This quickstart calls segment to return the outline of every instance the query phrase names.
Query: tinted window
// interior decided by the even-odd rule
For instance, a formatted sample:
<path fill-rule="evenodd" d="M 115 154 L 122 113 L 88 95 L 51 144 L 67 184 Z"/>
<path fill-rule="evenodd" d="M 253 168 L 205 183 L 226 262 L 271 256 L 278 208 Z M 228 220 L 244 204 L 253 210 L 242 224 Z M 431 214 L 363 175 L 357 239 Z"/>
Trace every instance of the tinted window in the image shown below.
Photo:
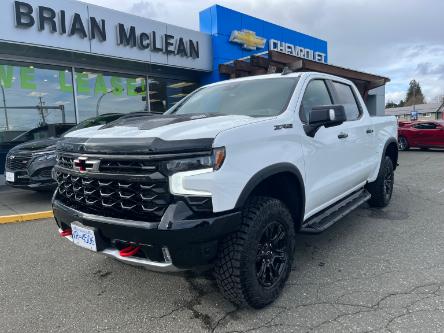
<path fill-rule="evenodd" d="M 345 109 L 347 120 L 350 121 L 358 119 L 360 116 L 360 111 L 356 101 L 356 99 L 353 93 L 351 86 L 337 82 L 333 82 L 333 85 L 336 91 L 338 99 L 337 103 L 343 105 Z"/>
<path fill-rule="evenodd" d="M 307 86 L 302 101 L 300 112 L 300 119 L 303 121 L 301 122 L 308 123 L 309 113 L 314 106 L 331 105 L 332 101 L 324 80 L 312 80 Z"/>
<path fill-rule="evenodd" d="M 436 129 L 437 125 L 433 123 L 421 123 L 423 124 L 418 124 L 414 125 L 415 128 L 420 129 Z"/>
<path fill-rule="evenodd" d="M 257 79 L 242 81 L 233 81 L 218 85 L 205 87 L 197 91 L 184 100 L 168 113 L 182 114 L 203 113 L 216 113 L 224 115 L 242 115 L 256 117 L 276 116 L 283 112 L 287 106 L 297 82 L 297 78 L 274 78 L 272 79 Z"/>

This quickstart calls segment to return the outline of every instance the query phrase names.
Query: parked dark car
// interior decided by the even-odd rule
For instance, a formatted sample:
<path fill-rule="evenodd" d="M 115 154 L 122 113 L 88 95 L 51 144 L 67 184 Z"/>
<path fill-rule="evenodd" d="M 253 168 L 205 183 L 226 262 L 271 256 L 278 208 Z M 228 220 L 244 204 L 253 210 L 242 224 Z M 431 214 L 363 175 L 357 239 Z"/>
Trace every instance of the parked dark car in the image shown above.
<path fill-rule="evenodd" d="M 399 150 L 407 150 L 410 148 L 419 148 L 423 149 L 434 148 L 444 148 L 444 121 L 438 121 L 421 121 L 406 123 L 398 127 L 398 138 Z"/>
<path fill-rule="evenodd" d="M 23 143 L 32 141 L 37 140 L 41 140 L 53 137 L 60 137 L 64 133 L 76 125 L 73 123 L 60 123 L 58 124 L 49 124 L 43 125 L 25 132 L 10 131 L 1 133 L 3 134 L 0 143 L 0 174 L 4 173 L 4 168 L 7 153 L 14 147 Z M 13 139 L 9 138 L 13 137 Z"/>
<path fill-rule="evenodd" d="M 20 144 L 11 149 L 6 157 L 5 174 L 7 184 L 14 187 L 34 190 L 38 191 L 45 190 L 51 190 L 57 185 L 51 176 L 53 166 L 56 164 L 56 155 L 55 151 L 56 143 L 68 133 L 85 128 L 107 124 L 123 116 L 123 114 L 117 113 L 109 113 L 93 118 L 88 119 L 73 127 L 71 126 L 57 136 L 40 140 L 36 140 Z"/>

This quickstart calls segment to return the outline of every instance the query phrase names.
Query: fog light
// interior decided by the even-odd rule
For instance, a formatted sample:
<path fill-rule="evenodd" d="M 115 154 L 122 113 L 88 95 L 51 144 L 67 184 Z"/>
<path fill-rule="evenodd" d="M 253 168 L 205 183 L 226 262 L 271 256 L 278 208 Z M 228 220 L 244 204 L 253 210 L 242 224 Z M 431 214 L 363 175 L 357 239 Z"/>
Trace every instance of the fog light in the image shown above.
<path fill-rule="evenodd" d="M 166 263 L 171 263 L 172 261 L 170 253 L 167 247 L 162 247 L 163 256 Z"/>

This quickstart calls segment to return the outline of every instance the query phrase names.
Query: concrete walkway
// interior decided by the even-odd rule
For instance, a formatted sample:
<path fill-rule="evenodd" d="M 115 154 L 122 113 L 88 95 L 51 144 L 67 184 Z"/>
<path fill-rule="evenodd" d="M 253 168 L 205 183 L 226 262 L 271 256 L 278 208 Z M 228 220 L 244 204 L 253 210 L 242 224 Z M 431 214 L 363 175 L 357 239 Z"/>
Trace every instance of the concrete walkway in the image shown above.
<path fill-rule="evenodd" d="M 51 210 L 51 202 L 52 192 L 37 192 L 17 189 L 4 185 L 0 185 L 0 216 L 22 214 L 46 211 Z"/>

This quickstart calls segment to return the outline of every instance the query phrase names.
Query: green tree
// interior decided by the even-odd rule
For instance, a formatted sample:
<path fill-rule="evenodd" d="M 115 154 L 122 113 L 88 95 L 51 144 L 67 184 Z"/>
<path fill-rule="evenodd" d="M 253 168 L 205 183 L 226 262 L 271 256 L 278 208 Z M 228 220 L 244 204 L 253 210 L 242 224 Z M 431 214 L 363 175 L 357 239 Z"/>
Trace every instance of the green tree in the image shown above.
<path fill-rule="evenodd" d="M 425 98 L 422 92 L 419 82 L 415 80 L 411 80 L 409 84 L 409 87 L 407 91 L 405 102 L 405 106 L 408 106 L 420 104 L 424 104 L 425 102 Z"/>
<path fill-rule="evenodd" d="M 396 103 L 392 101 L 388 101 L 386 104 L 385 108 L 393 108 L 398 107 L 398 103 L 397 105 Z"/>

